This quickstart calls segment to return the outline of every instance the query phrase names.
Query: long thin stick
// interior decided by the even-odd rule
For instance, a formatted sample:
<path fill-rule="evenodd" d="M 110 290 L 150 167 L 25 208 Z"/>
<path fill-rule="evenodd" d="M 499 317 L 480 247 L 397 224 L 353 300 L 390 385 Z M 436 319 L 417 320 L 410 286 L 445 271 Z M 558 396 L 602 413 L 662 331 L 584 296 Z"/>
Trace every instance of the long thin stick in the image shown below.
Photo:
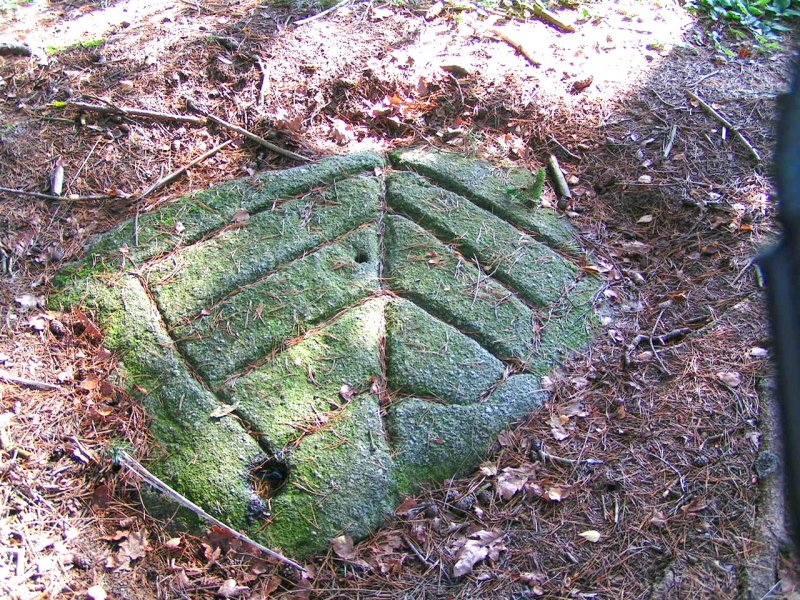
<path fill-rule="evenodd" d="M 302 572 L 307 571 L 304 567 L 279 553 L 267 548 L 235 530 L 206 512 L 201 508 L 173 489 L 150 472 L 146 468 L 124 451 L 120 451 L 117 456 L 118 461 L 132 471 L 141 478 L 166 496 L 192 511 L 209 522 L 223 529 L 238 539 L 258 549 L 267 555 Z"/>
<path fill-rule="evenodd" d="M 13 188 L 0 187 L 0 192 L 11 194 L 33 197 L 49 200 L 68 201 L 88 201 L 103 200 L 115 198 L 125 198 L 121 195 L 100 195 L 78 196 L 58 196 L 36 192 L 32 192 Z"/>
<path fill-rule="evenodd" d="M 520 2 L 520 5 L 531 10 L 535 18 L 552 26 L 562 32 L 567 33 L 574 33 L 575 29 L 573 26 L 562 21 L 556 16 L 545 9 L 538 1 L 534 1 L 532 5 L 525 2 Z"/>
<path fill-rule="evenodd" d="M 761 162 L 761 157 L 759 153 L 737 128 L 732 125 L 726 118 L 693 92 L 690 90 L 686 90 L 686 93 L 689 98 L 697 102 L 702 109 L 713 118 L 733 133 L 734 136 L 746 147 L 750 154 L 754 157 L 756 161 Z"/>
<path fill-rule="evenodd" d="M 269 84 L 269 74 L 266 66 L 260 56 L 256 55 L 255 54 L 254 58 L 259 67 L 262 73 L 262 80 L 259 91 L 258 98 L 258 106 L 263 106 L 266 94 L 268 90 Z"/>
<path fill-rule="evenodd" d="M 138 196 L 139 201 L 140 200 L 151 194 L 151 193 L 176 179 L 186 172 L 190 168 L 214 155 L 222 149 L 232 143 L 232 140 L 228 140 L 219 145 L 191 161 L 191 162 L 183 166 L 164 177 L 153 184 Z"/>
<path fill-rule="evenodd" d="M 236 132 L 258 143 L 272 151 L 285 157 L 293 159 L 302 162 L 308 162 L 311 160 L 306 157 L 282 148 L 271 143 L 257 135 L 211 114 L 206 111 L 190 98 L 186 98 L 188 108 L 203 115 L 209 120 L 221 126 Z"/>
<path fill-rule="evenodd" d="M 536 60 L 523 46 L 520 42 L 516 41 L 507 34 L 498 28 L 492 28 L 488 31 L 509 45 L 522 55 L 530 63 L 534 66 L 541 66 L 541 63 Z"/>
<path fill-rule="evenodd" d="M 295 25 L 302 25 L 313 21 L 323 17 L 343 7 L 345 5 L 352 1 L 350 0 L 341 0 L 341 1 L 327 9 L 322 11 L 321 12 L 303 19 L 295 21 Z"/>
<path fill-rule="evenodd" d="M 189 115 L 182 115 L 166 113 L 134 108 L 98 105 L 81 102 L 67 101 L 66 106 L 92 112 L 103 114 L 123 116 L 149 118 L 157 120 L 162 120 L 182 122 L 198 125 L 205 125 L 205 120 L 201 118 Z"/>
<path fill-rule="evenodd" d="M 44 382 L 18 377 L 4 371 L 0 371 L 0 380 L 6 382 L 38 389 L 51 390 L 58 390 L 62 389 L 61 386 Z"/>

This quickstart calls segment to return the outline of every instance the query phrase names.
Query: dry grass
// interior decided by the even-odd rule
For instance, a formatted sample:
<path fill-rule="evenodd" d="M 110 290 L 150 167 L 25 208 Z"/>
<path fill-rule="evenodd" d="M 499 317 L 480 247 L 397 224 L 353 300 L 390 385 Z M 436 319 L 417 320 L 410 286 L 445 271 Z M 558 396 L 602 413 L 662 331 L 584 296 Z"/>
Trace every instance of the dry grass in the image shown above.
<path fill-rule="evenodd" d="M 0 497 L 0 570 L 8 570 L 4 592 L 13 597 L 80 596 L 97 583 L 115 597 L 211 597 L 231 578 L 255 597 L 388 598 L 600 597 L 605 598 L 726 598 L 748 593 L 745 569 L 765 549 L 753 531 L 763 487 L 754 472 L 765 409 L 756 384 L 769 373 L 767 360 L 752 348 L 770 348 L 760 291 L 750 261 L 757 248 L 775 235 L 773 193 L 765 172 L 683 93 L 691 88 L 731 119 L 766 156 L 772 147 L 775 94 L 786 79 L 786 54 L 763 55 L 741 43 L 741 58 L 722 60 L 702 29 L 671 3 L 644 10 L 636 2 L 588 5 L 595 18 L 570 38 L 537 23 L 527 24 L 543 63 L 537 70 L 505 44 L 484 34 L 473 13 L 446 13 L 428 23 L 417 10 L 356 3 L 326 18 L 296 28 L 286 24 L 290 13 L 249 2 L 178 4 L 167 8 L 145 1 L 113 26 L 104 47 L 70 49 L 45 64 L 14 58 L 1 63 L 0 179 L 5 186 L 44 191 L 55 158 L 62 157 L 69 194 L 140 192 L 160 177 L 228 138 L 224 130 L 76 114 L 47 106 L 57 100 L 100 97 L 124 105 L 183 113 L 182 96 L 195 96 L 216 113 L 290 149 L 316 156 L 359 148 L 423 142 L 537 166 L 555 152 L 570 179 L 575 196 L 567 211 L 608 280 L 603 336 L 585 355 L 566 362 L 551 377 L 553 396 L 547 410 L 503 435 L 484 470 L 411 499 L 398 517 L 343 560 L 334 553 L 311 562 L 308 579 L 253 557 L 217 531 L 202 539 L 176 533 L 144 510 L 133 478 L 113 470 L 104 452 L 124 440 L 141 453 L 147 448 L 145 414 L 112 387 L 114 363 L 73 316 L 20 310 L 14 299 L 23 293 L 46 294 L 48 282 L 61 263 L 81 256 L 86 240 L 134 212 L 225 179 L 291 164 L 240 140 L 143 204 L 122 198 L 100 203 L 50 202 L 4 195 L 0 207 L 0 250 L 10 268 L 0 276 L 0 367 L 17 375 L 62 385 L 59 391 L 37 391 L 0 383 Z M 466 535 L 478 530 L 503 530 L 505 551 L 457 581 L 451 576 L 455 554 Z M 70 43 L 79 18 L 105 11 L 73 1 L 35 22 Z M 132 532 L 146 533 L 150 549 L 126 571 L 113 561 Z M 503 500 L 499 479 L 512 472 L 526 474 L 528 489 Z M 4 29 L 34 39 L 32 23 L 11 22 Z M 649 339 L 681 328 L 691 331 L 660 346 Z M 568 438 L 555 440 L 550 419 L 561 417 Z M 787 563 L 780 597 L 792 595 L 791 563 Z M 579 94 L 569 92 L 589 74 L 594 82 Z M 602 534 L 597 544 L 578 536 L 590 528 Z M 467 73 L 440 69 L 455 63 Z M 542 498 L 557 489 L 560 502 Z"/>

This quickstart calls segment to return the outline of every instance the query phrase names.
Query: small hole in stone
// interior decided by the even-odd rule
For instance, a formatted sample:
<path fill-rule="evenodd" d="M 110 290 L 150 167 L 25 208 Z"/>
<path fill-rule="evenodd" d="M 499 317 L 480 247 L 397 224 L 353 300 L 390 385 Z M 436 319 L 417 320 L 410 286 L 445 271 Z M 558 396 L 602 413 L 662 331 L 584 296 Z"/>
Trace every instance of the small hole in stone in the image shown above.
<path fill-rule="evenodd" d="M 362 264 L 369 262 L 370 258 L 367 252 L 363 251 L 364 250 L 359 250 L 356 255 L 355 260 L 357 263 Z"/>
<path fill-rule="evenodd" d="M 281 489 L 286 482 L 289 472 L 289 466 L 283 461 L 274 457 L 267 459 L 253 467 L 251 471 L 251 477 L 254 490 L 261 497 L 267 499 L 275 496 L 277 492 Z"/>

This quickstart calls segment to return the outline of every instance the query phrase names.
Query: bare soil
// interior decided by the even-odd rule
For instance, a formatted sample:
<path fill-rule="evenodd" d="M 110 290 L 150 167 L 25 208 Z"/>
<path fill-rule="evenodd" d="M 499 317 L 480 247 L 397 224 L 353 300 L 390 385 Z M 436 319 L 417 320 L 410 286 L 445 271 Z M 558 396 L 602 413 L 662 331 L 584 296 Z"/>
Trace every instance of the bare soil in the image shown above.
<path fill-rule="evenodd" d="M 800 598 L 794 562 L 777 554 L 783 543 L 780 511 L 771 510 L 765 539 L 761 497 L 775 498 L 760 441 L 774 430 L 759 382 L 769 377 L 770 342 L 754 255 L 778 235 L 768 166 L 774 139 L 776 97 L 788 80 L 790 48 L 769 52 L 722 32 L 732 57 L 716 49 L 707 23 L 698 22 L 676 2 L 587 2 L 558 14 L 577 29 L 565 34 L 538 20 L 512 20 L 493 9 L 447 7 L 434 16 L 426 6 L 353 2 L 302 25 L 288 8 L 241 2 L 157 1 L 32 3 L 0 14 L 0 36 L 28 42 L 34 56 L 0 58 L 0 186 L 48 194 L 56 159 L 65 167 L 64 197 L 57 201 L 0 193 L 0 371 L 59 387 L 50 391 L 0 381 L 0 590 L 10 598 L 113 597 L 440 598 Z M 573 190 L 572 200 L 562 205 L 608 283 L 602 337 L 584 354 L 564 363 L 549 379 L 553 397 L 546 410 L 507 432 L 479 472 L 408 500 L 390 524 L 359 545 L 310 561 L 306 577 L 269 562 L 217 532 L 198 538 L 172 529 L 145 511 L 134 476 L 114 469 L 108 450 L 124 442 L 142 457 L 148 447 L 144 412 L 113 386 L 114 361 L 83 315 L 48 313 L 43 307 L 50 280 L 61 264 L 81 257 L 90 238 L 136 213 L 222 180 L 295 164 L 222 128 L 80 113 L 58 102 L 81 101 L 187 114 L 187 95 L 216 114 L 297 153 L 315 157 L 361 149 L 427 144 L 537 168 L 555 153 Z M 480 530 L 503 531 L 503 549 L 460 578 L 451 577 L 453 564 L 468 535 Z M 146 199 L 136 197 L 159 178 L 231 137 L 234 143 Z M 760 165 L 739 141 L 685 94 L 691 89 L 735 125 L 765 159 Z M 500 494 L 512 473 L 540 486 L 543 494 Z M 111 195 L 103 201 L 70 201 L 69 195 Z M 531 61 L 499 37 L 497 31 L 522 45 Z M 550 189 L 544 201 L 559 204 Z"/>

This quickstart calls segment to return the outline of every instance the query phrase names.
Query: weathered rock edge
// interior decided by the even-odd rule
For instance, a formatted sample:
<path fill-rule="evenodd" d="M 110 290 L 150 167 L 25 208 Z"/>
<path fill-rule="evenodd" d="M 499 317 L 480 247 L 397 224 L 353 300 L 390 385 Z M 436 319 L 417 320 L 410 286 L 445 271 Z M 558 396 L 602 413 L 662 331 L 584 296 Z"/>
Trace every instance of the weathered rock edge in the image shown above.
<path fill-rule="evenodd" d="M 451 154 L 410 151 L 391 154 L 393 165 L 411 172 L 389 174 L 389 202 L 373 182 L 388 167 L 383 156 L 367 153 L 324 159 L 316 164 L 222 184 L 125 223 L 100 238 L 83 261 L 70 265 L 57 276 L 50 306 L 63 311 L 79 304 L 92 313 L 105 334 L 104 344 L 119 356 L 121 384 L 147 408 L 156 445 L 149 467 L 166 482 L 213 514 L 261 542 L 300 558 L 324 550 L 335 535 L 367 536 L 398 505 L 400 498 L 423 485 L 466 473 L 486 454 L 503 428 L 531 413 L 546 399 L 537 380 L 562 353 L 584 347 L 592 338 L 593 299 L 600 282 L 581 273 L 575 258 L 579 250 L 573 230 L 552 211 L 537 206 L 543 178 L 519 169 L 504 169 Z M 294 309 L 297 338 L 286 343 L 287 325 L 270 330 L 269 301 L 256 304 L 260 288 L 304 299 Z M 247 290 L 218 291 L 213 286 L 173 280 L 187 256 L 190 272 Z M 293 276 L 308 264 L 319 271 L 318 292 L 303 297 Z M 278 489 L 252 475 L 275 463 L 288 470 Z M 243 239 L 256 247 L 255 256 L 231 261 L 222 255 Z M 506 313 L 510 341 L 482 324 Z M 289 249 L 270 236 L 270 223 L 281 220 L 280 235 L 291 234 Z M 491 244 L 469 223 L 478 217 L 493 231 Z M 254 355 L 239 333 L 242 322 L 261 350 Z M 209 329 L 211 310 L 196 311 L 210 301 L 223 337 Z M 529 279 L 544 273 L 548 282 L 542 292 Z M 235 327 L 226 322 L 225 303 L 231 305 Z M 455 206 L 452 223 L 438 212 Z M 184 526 L 196 524 L 191 514 L 180 514 Z M 400 230 L 417 241 L 396 242 Z M 502 285 L 495 282 L 488 267 L 501 274 Z M 501 251 L 511 244 L 511 262 Z M 384 209 L 370 226 L 378 204 Z M 227 264 L 243 267 L 229 274 Z M 307 193 L 319 199 L 304 204 Z"/>

